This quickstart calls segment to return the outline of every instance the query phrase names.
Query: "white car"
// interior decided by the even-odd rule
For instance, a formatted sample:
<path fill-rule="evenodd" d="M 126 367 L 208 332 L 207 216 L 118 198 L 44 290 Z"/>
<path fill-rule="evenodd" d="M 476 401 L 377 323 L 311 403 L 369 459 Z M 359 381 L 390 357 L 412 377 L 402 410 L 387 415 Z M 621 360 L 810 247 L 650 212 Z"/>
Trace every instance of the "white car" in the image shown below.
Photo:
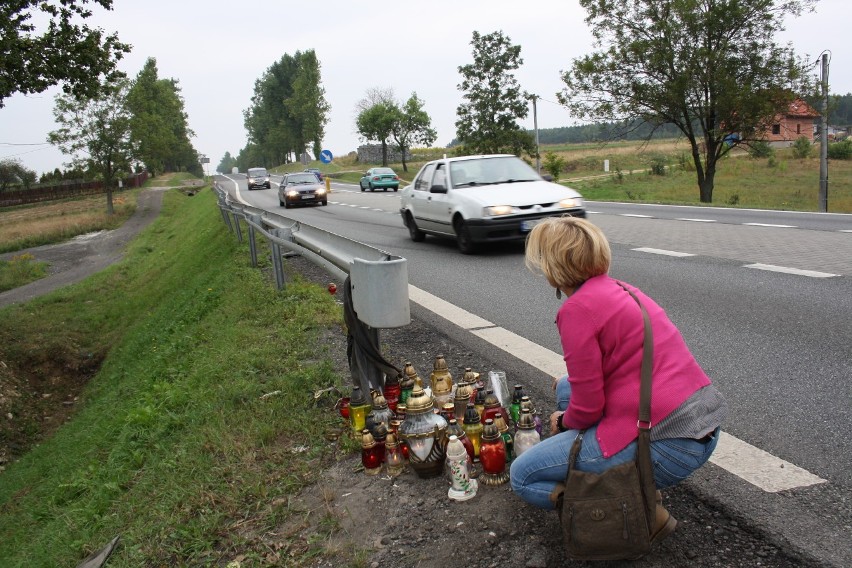
<path fill-rule="evenodd" d="M 461 253 L 468 254 L 475 252 L 479 243 L 489 242 L 523 240 L 536 223 L 547 217 L 567 215 L 586 217 L 582 195 L 572 189 L 546 180 L 521 159 L 513 155 L 480 155 L 448 158 L 431 161 L 423 166 L 411 184 L 402 190 L 400 213 L 413 241 L 422 242 L 426 235 L 455 238 Z"/>

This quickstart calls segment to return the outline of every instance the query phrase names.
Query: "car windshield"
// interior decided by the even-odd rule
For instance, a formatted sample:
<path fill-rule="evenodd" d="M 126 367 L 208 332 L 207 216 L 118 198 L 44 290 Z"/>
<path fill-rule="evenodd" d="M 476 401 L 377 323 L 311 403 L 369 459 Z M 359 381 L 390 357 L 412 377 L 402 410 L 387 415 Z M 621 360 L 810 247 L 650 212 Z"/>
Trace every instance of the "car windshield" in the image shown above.
<path fill-rule="evenodd" d="M 527 164 L 517 156 L 497 156 L 455 161 L 450 163 L 450 175 L 453 187 L 481 186 L 505 183 L 530 182 L 540 180 L 540 176 Z"/>
<path fill-rule="evenodd" d="M 287 185 L 310 184 L 317 184 L 317 177 L 313 174 L 307 173 L 305 174 L 292 174 L 287 176 Z"/>
<path fill-rule="evenodd" d="M 250 169 L 247 174 L 251 177 L 263 177 L 267 175 L 267 173 L 265 169 Z"/>
<path fill-rule="evenodd" d="M 376 175 L 395 175 L 393 170 L 390 168 L 377 168 L 372 171 Z"/>

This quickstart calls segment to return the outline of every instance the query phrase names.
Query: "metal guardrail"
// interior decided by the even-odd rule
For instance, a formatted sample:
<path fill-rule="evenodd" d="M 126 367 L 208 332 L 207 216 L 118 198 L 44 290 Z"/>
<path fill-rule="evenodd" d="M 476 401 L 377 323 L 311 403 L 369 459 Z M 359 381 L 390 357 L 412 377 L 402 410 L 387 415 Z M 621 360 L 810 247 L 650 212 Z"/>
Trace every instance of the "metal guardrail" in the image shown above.
<path fill-rule="evenodd" d="M 257 266 L 257 239 L 258 233 L 270 243 L 277 289 L 285 288 L 284 257 L 300 255 L 342 281 L 349 277 L 353 307 L 360 321 L 373 328 L 396 328 L 410 324 L 407 260 L 359 242 L 268 211 L 232 201 L 226 190 L 214 181 L 213 186 L 224 221 L 231 232 L 235 233 L 239 241 L 243 242 L 242 219 L 247 226 L 252 266 Z"/>

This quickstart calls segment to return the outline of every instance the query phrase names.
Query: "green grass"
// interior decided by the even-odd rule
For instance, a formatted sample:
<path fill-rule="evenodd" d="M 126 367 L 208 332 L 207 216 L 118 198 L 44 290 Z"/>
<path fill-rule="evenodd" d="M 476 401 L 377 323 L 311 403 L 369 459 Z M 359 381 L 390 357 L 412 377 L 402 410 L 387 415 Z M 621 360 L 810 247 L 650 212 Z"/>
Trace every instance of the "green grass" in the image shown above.
<path fill-rule="evenodd" d="M 241 244 L 224 227 L 213 193 L 208 190 L 191 199 L 176 191 L 166 193 L 161 216 L 132 243 L 123 261 L 83 282 L 23 305 L 0 309 L 0 359 L 8 366 L 3 373 L 24 373 L 39 361 L 92 359 L 104 361 L 79 398 L 74 418 L 0 474 L 0 558 L 6 567 L 72 566 L 119 534 L 122 544 L 110 560 L 109 567 L 224 565 L 240 553 L 249 564 L 269 553 L 261 538 L 265 530 L 298 513 L 287 506 L 287 496 L 312 481 L 320 460 L 341 449 L 317 434 L 340 426 L 341 419 L 330 411 L 332 403 L 316 405 L 313 390 L 343 383 L 323 350 L 322 334 L 341 333 L 341 309 L 321 287 L 302 282 L 296 273 L 280 293 L 268 280 L 269 260 L 259 270 L 250 266 L 246 242 Z M 318 552 L 322 543 L 296 543 L 297 535 L 281 539 L 299 553 L 290 558 L 295 566 Z M 293 460 L 293 448 L 307 447 Z M 344 452 L 354 447 L 343 437 Z"/>
<path fill-rule="evenodd" d="M 34 257 L 29 254 L 15 255 L 9 261 L 0 261 L 0 292 L 5 291 L 22 286 L 30 282 L 40 279 L 47 275 L 47 263 L 43 262 L 36 262 Z"/>
<path fill-rule="evenodd" d="M 802 160 L 793 159 L 780 152 L 774 160 L 731 157 L 722 161 L 715 177 L 713 203 L 700 204 L 696 173 L 688 167 L 683 169 L 676 160 L 669 161 L 670 166 L 665 175 L 652 175 L 647 172 L 631 172 L 613 170 L 607 175 L 590 179 L 571 179 L 571 176 L 560 181 L 578 190 L 589 200 L 699 205 L 803 211 L 817 211 L 819 204 L 819 161 L 814 158 Z M 829 186 L 828 211 L 838 213 L 852 213 L 852 161 L 832 161 L 829 165 Z"/>

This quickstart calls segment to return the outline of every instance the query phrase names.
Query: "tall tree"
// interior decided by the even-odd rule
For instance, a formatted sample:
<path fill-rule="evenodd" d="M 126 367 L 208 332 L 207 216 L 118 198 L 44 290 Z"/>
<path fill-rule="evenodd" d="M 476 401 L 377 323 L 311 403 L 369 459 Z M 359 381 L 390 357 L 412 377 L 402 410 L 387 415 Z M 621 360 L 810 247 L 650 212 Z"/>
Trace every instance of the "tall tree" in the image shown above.
<path fill-rule="evenodd" d="M 374 140 L 380 142 L 382 146 L 382 166 L 388 166 L 388 142 L 393 130 L 399 119 L 400 111 L 395 102 L 391 100 L 377 102 L 377 103 L 360 112 L 356 118 L 356 128 L 359 134 L 367 140 Z"/>
<path fill-rule="evenodd" d="M 463 79 L 459 86 L 465 100 L 457 109 L 457 136 L 467 153 L 490 153 L 509 152 L 519 155 L 524 152 L 535 154 L 533 137 L 518 125 L 517 120 L 525 118 L 529 111 L 526 93 L 522 90 L 512 72 L 518 69 L 524 62 L 520 56 L 521 46 L 511 44 L 511 40 L 500 31 L 484 35 L 474 31 L 471 43 L 473 47 L 473 63 L 458 67 Z"/>
<path fill-rule="evenodd" d="M 414 91 L 409 99 L 399 108 L 396 120 L 391 130 L 391 134 L 401 154 L 403 170 L 407 173 L 406 154 L 414 143 L 421 144 L 428 147 L 432 145 L 437 137 L 437 133 L 431 126 L 431 119 L 423 108 L 423 103 Z"/>
<path fill-rule="evenodd" d="M 201 175 L 197 153 L 192 146 L 189 138 L 195 135 L 188 126 L 188 118 L 176 79 L 159 79 L 156 59 L 148 58 L 143 68 L 133 82 L 127 97 L 127 105 L 131 115 L 131 139 L 136 147 L 137 156 L 153 176 L 166 171 L 189 171 Z"/>
<path fill-rule="evenodd" d="M 58 95 L 55 100 L 54 116 L 59 128 L 48 135 L 48 142 L 58 146 L 63 153 L 73 156 L 72 166 L 85 166 L 102 180 L 107 190 L 107 213 L 113 215 L 113 189 L 123 174 L 130 171 L 130 163 L 134 156 L 130 136 L 130 126 L 131 116 L 126 104 L 129 82 L 124 78 L 109 86 L 102 86 L 100 95 L 93 99 L 80 98 L 69 94 Z"/>
<path fill-rule="evenodd" d="M 216 169 L 216 171 L 223 173 L 230 173 L 233 167 L 237 166 L 237 160 L 231 156 L 230 152 L 226 151 L 222 159 Z"/>
<path fill-rule="evenodd" d="M 773 39 L 774 34 L 782 30 L 785 18 L 812 7 L 816 0 L 590 0 L 579 0 L 587 13 L 586 22 L 591 26 L 598 51 L 574 60 L 562 77 L 566 87 L 556 96 L 577 118 L 610 121 L 627 121 L 638 119 L 653 125 L 674 124 L 689 141 L 696 171 L 701 202 L 711 203 L 717 163 L 732 147 L 731 141 L 746 144 L 760 138 L 776 115 L 786 112 L 793 97 L 807 92 L 808 66 L 787 47 L 779 46 Z"/>
<path fill-rule="evenodd" d="M 87 5 L 90 0 L 17 0 L 0 2 L 0 107 L 6 98 L 17 92 L 26 94 L 41 93 L 50 87 L 61 83 L 65 93 L 86 97 L 95 96 L 102 85 L 112 83 L 121 73 L 116 70 L 116 64 L 131 47 L 120 42 L 116 34 L 106 35 L 102 29 L 94 29 L 78 22 L 91 16 L 92 12 Z M 106 10 L 112 10 L 112 0 L 91 0 Z M 33 20 L 48 22 L 45 30 L 39 31 Z"/>

